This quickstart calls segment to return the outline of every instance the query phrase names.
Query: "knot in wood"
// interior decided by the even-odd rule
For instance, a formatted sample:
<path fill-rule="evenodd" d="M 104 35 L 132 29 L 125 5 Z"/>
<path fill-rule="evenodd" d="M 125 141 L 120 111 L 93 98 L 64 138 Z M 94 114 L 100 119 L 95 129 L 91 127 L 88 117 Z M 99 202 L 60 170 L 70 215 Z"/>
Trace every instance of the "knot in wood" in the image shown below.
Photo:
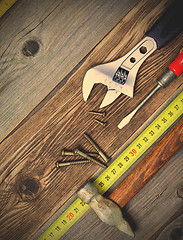
<path fill-rule="evenodd" d="M 23 46 L 22 51 L 23 55 L 25 55 L 27 57 L 35 56 L 38 52 L 40 48 L 40 46 L 38 42 L 34 40 L 29 40 L 25 42 Z"/>
<path fill-rule="evenodd" d="M 177 190 L 177 195 L 181 198 L 183 198 L 183 187 L 179 187 Z"/>
<path fill-rule="evenodd" d="M 40 185 L 37 179 L 31 177 L 29 178 L 30 177 L 26 178 L 20 181 L 19 185 L 18 186 L 18 192 L 23 201 L 29 201 L 35 199 L 38 195 L 40 191 L 39 192 L 40 188 Z"/>

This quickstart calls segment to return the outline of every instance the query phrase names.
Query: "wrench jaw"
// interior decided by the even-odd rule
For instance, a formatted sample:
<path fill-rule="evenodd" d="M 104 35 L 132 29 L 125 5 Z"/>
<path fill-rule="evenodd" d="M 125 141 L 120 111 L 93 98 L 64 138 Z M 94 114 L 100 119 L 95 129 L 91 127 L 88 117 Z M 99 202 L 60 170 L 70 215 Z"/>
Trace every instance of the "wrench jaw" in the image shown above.
<path fill-rule="evenodd" d="M 82 89 L 84 101 L 87 101 L 92 90 L 94 85 L 98 83 L 100 83 L 107 86 L 108 88 L 108 84 L 106 84 L 108 81 L 108 79 L 111 79 L 111 76 L 106 75 L 106 73 L 103 73 L 103 67 L 105 64 L 102 65 L 93 67 L 94 68 L 89 69 L 86 73 L 84 77 Z"/>
<path fill-rule="evenodd" d="M 95 81 L 93 77 L 91 76 L 90 78 L 90 75 L 92 75 L 92 69 L 91 69 L 87 71 L 84 78 L 83 83 L 82 90 L 84 101 L 87 101 L 88 97 L 89 97 L 90 93 L 92 90 L 95 83 Z"/>
<path fill-rule="evenodd" d="M 119 65 L 121 61 L 117 60 L 114 66 L 114 62 L 109 63 L 96 66 L 92 68 L 87 71 L 84 77 L 82 89 L 84 101 L 88 101 L 87 100 L 89 97 L 91 91 L 92 91 L 94 84 L 100 83 L 108 87 L 108 91 L 105 98 L 100 107 L 103 107 L 108 105 L 114 101 L 120 94 L 122 92 L 118 93 L 117 92 L 115 86 L 120 84 L 118 83 L 116 83 L 112 80 L 114 73 Z"/>
<path fill-rule="evenodd" d="M 112 80 L 112 78 L 106 80 L 105 85 L 109 86 L 108 87 L 108 90 L 100 106 L 100 108 L 106 107 L 108 105 L 114 102 L 121 94 L 122 93 L 132 98 L 133 98 L 134 92 L 134 86 L 136 78 L 137 73 L 140 66 L 136 66 L 133 70 L 134 71 L 129 72 L 128 78 L 125 84 L 123 85 Z"/>
<path fill-rule="evenodd" d="M 108 89 L 108 90 L 100 106 L 100 108 L 102 108 L 114 102 L 121 94 L 122 93 L 132 98 L 133 98 L 134 92 L 134 86 L 136 78 L 136 73 L 135 75 L 134 73 L 129 75 L 128 80 L 124 85 L 122 85 L 118 83 L 115 84 L 116 85 L 115 88 L 111 89 Z M 137 69 L 136 72 L 137 74 Z M 112 83 L 114 84 L 114 82 Z"/>
<path fill-rule="evenodd" d="M 114 102 L 120 95 L 122 93 L 132 98 L 133 96 L 133 90 L 136 76 L 139 66 L 137 66 L 133 69 L 134 70 L 129 72 L 128 78 L 125 84 L 123 86 L 119 83 L 112 80 L 117 67 L 111 71 L 109 64 L 107 68 L 106 69 L 106 64 L 104 64 L 92 68 L 87 71 L 84 77 L 82 91 L 83 91 L 83 95 L 84 101 L 87 101 L 92 90 L 95 84 L 100 83 L 106 86 L 107 86 L 108 90 L 100 106 L 100 108 L 102 108 Z"/>
<path fill-rule="evenodd" d="M 122 93 L 112 89 L 108 89 L 108 90 L 100 106 L 100 108 L 102 108 L 110 104 L 116 100 L 121 94 Z"/>
<path fill-rule="evenodd" d="M 98 71 L 97 72 L 97 68 L 98 66 L 92 68 L 87 71 L 84 77 L 82 89 L 84 101 L 87 101 L 92 90 L 95 84 L 100 83 L 102 83 L 100 78 L 102 74 Z"/>

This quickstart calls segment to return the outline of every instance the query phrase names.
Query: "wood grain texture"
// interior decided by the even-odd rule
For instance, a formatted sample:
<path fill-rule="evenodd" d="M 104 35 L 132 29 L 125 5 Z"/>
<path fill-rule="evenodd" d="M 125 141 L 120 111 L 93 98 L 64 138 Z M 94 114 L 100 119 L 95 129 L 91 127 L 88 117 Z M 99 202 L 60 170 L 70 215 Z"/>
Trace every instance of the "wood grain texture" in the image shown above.
<path fill-rule="evenodd" d="M 176 125 L 153 149 L 141 162 L 131 173 L 120 185 L 119 187 L 115 189 L 113 193 L 110 194 L 109 198 L 118 204 L 122 208 L 148 183 L 157 172 L 161 168 L 165 165 L 180 148 L 183 147 L 183 119 L 181 119 Z"/>
<path fill-rule="evenodd" d="M 121 1 L 119 0 L 110 1 L 112 0 L 103 1 L 75 0 L 64 1 L 58 0 L 30 0 L 26 1 L 22 0 L 17 2 L 7 14 L 0 19 L 0 92 L 0 104 L 1 108 L 0 115 L 0 141 L 26 116 L 47 96 L 50 92 L 92 49 L 116 24 L 122 17 L 138 0 Z M 39 49 L 31 55 L 31 47 L 25 53 L 24 46 L 27 41 L 34 41 L 39 45 Z"/>
<path fill-rule="evenodd" d="M 157 240 L 161 240 L 168 239 L 172 240 L 177 239 L 181 239 L 183 236 L 183 212 L 181 215 L 171 221 L 168 225 L 162 232 L 158 237 Z"/>
<path fill-rule="evenodd" d="M 97 64 L 110 61 L 116 59 L 124 54 L 132 48 L 144 35 L 145 31 L 149 28 L 168 6 L 170 2 L 165 0 L 161 1 L 157 0 L 151 1 L 145 0 L 139 2 L 83 60 L 73 71 L 69 76 L 65 78 L 59 86 L 55 89 L 54 94 L 43 101 L 42 105 L 39 105 L 33 115 L 27 119 L 0 144 L 0 165 L 1 199 L 0 206 L 1 210 L 0 225 L 0 239 L 30 239 L 40 228 L 80 187 L 85 182 L 96 172 L 102 170 L 99 166 L 92 164 L 73 166 L 57 170 L 54 163 L 61 158 L 60 151 L 64 148 L 72 150 L 78 147 L 87 151 L 93 151 L 93 149 L 84 138 L 83 134 L 86 130 L 108 156 L 112 157 L 128 138 L 135 133 L 138 129 L 158 108 L 169 100 L 182 86 L 182 75 L 166 88 L 167 90 L 162 89 L 144 106 L 124 129 L 120 130 L 116 128 L 122 117 L 132 110 L 156 84 L 155 80 L 164 70 L 171 61 L 175 58 L 182 46 L 183 35 L 181 34 L 167 45 L 161 50 L 154 53 L 143 65 L 138 74 L 135 89 L 135 95 L 134 99 L 130 99 L 124 95 L 119 97 L 113 104 L 105 108 L 107 116 L 103 119 L 109 123 L 106 128 L 96 124 L 91 116 L 88 112 L 90 110 L 97 110 L 101 102 L 106 88 L 99 86 L 95 87 L 88 102 L 83 102 L 81 87 L 84 74 L 91 67 Z M 172 171 L 171 176 L 175 178 L 175 185 L 180 182 L 180 173 L 181 162 L 179 158 L 177 165 L 173 166 L 179 172 Z M 135 221 L 138 220 L 138 203 L 133 202 Z M 171 210 L 180 204 L 174 201 Z M 167 194 L 171 193 L 173 187 L 168 190 Z M 152 210 L 150 205 L 148 211 Z M 139 198 L 139 202 L 143 200 Z"/>

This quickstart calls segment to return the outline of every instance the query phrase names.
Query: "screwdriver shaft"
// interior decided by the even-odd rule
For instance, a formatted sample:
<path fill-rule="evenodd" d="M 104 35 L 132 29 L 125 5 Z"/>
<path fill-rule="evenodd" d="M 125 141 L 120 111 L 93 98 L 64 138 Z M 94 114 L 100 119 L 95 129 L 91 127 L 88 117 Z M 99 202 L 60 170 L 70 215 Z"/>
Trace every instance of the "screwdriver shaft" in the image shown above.
<path fill-rule="evenodd" d="M 164 87 L 164 88 L 172 81 L 176 78 L 176 76 L 168 67 L 167 69 L 164 73 L 157 81 L 158 84 L 155 87 L 142 101 L 133 111 L 124 118 L 122 120 L 118 126 L 119 129 L 121 129 L 130 122 L 130 121 L 136 113 L 150 98 L 162 87 Z"/>
<path fill-rule="evenodd" d="M 129 114 L 124 118 L 123 119 L 118 126 L 118 128 L 122 129 L 125 125 L 127 125 L 139 109 L 153 96 L 160 87 L 161 89 L 161 86 L 159 84 L 150 92 L 151 93 L 147 95 L 145 99 L 143 99 L 143 101 Z"/>

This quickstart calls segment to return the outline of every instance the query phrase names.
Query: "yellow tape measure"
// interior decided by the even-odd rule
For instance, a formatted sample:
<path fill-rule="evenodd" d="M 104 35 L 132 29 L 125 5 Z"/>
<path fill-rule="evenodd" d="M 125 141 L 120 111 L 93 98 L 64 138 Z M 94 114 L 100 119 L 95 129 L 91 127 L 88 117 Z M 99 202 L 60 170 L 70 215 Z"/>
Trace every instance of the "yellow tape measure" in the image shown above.
<path fill-rule="evenodd" d="M 120 177 L 158 138 L 180 117 L 183 112 L 183 92 L 181 92 L 149 126 L 128 146 L 120 156 L 118 156 L 114 162 L 94 181 L 94 184 L 97 188 L 100 194 L 104 194 L 113 184 Z M 89 205 L 85 204 L 78 198 L 73 202 L 70 206 L 37 240 L 57 240 L 66 233 L 71 226 L 89 209 Z"/>
<path fill-rule="evenodd" d="M 0 17 L 2 17 L 5 12 L 18 0 L 0 0 Z"/>

